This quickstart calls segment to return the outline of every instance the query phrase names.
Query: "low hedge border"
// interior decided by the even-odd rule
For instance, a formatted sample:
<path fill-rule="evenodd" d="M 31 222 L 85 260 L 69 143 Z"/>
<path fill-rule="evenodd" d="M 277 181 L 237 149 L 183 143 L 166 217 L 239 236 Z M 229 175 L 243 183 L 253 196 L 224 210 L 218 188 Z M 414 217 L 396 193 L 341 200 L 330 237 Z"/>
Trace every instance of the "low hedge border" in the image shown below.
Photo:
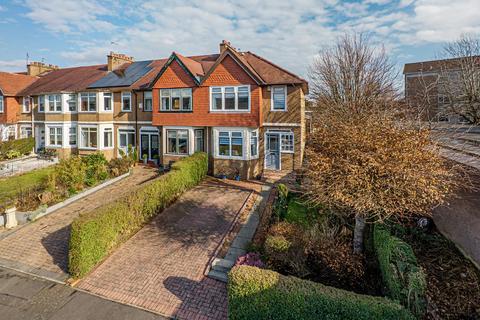
<path fill-rule="evenodd" d="M 81 215 L 72 222 L 69 249 L 69 273 L 75 278 L 80 278 L 93 269 L 100 261 L 104 259 L 114 247 L 127 240 L 155 215 L 176 200 L 182 193 L 196 185 L 206 176 L 208 165 L 208 156 L 204 153 L 196 153 L 191 156 L 178 161 L 172 165 L 172 170 L 166 174 L 134 190 L 123 198 Z"/>
<path fill-rule="evenodd" d="M 29 154 L 32 152 L 35 145 L 34 137 L 28 137 L 30 138 L 19 139 L 6 141 L 4 142 L 0 142 L 0 160 L 8 159 L 7 153 L 14 151 L 19 152 L 20 156 Z"/>
<path fill-rule="evenodd" d="M 400 303 L 408 308 L 418 317 L 422 317 L 426 310 L 426 299 L 425 295 L 426 285 L 426 275 L 419 266 L 415 255 L 411 246 L 400 239 L 392 235 L 386 225 L 379 224 L 375 224 L 373 234 L 373 243 L 384 283 L 387 289 L 387 293 L 389 297 L 400 302 Z"/>
<path fill-rule="evenodd" d="M 410 312 L 400 305 L 386 298 L 358 294 L 290 276 L 285 276 L 273 271 L 249 266 L 237 266 L 229 273 L 228 290 L 229 320 L 272 319 L 280 320 L 295 319 L 312 320 L 316 319 L 345 320 L 380 319 L 384 320 L 393 319 L 398 320 L 414 318 Z"/>

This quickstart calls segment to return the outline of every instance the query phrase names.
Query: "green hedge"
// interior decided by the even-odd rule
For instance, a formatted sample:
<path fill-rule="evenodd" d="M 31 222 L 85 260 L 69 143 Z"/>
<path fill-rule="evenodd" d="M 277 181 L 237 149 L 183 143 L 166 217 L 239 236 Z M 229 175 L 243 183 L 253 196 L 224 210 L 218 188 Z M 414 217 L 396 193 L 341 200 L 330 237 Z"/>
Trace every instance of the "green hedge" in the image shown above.
<path fill-rule="evenodd" d="M 398 304 L 385 298 L 358 294 L 290 276 L 285 276 L 270 270 L 266 270 L 248 266 L 233 267 L 229 275 L 228 290 L 229 320 L 272 319 L 278 320 L 297 319 L 311 320 L 324 319 L 334 320 L 389 319 L 414 319 L 410 312 Z"/>
<path fill-rule="evenodd" d="M 21 139 L 5 141 L 6 142 L 0 142 L 0 160 L 8 159 L 7 154 L 9 152 L 16 151 L 21 154 L 19 155 L 24 155 L 28 154 L 32 152 L 35 145 L 35 142 L 33 137 L 22 139 Z"/>
<path fill-rule="evenodd" d="M 426 277 L 424 272 L 418 265 L 415 255 L 410 245 L 392 235 L 385 225 L 375 224 L 373 234 L 373 243 L 378 260 L 383 280 L 389 295 L 392 299 L 397 300 L 412 311 L 416 316 L 420 317 L 424 314 L 426 306 L 425 294 L 426 286 Z"/>
<path fill-rule="evenodd" d="M 78 278 L 83 276 L 95 267 L 114 247 L 128 239 L 156 214 L 176 200 L 183 192 L 196 185 L 207 175 L 208 159 L 206 153 L 196 153 L 191 156 L 178 161 L 173 165 L 171 171 L 141 187 L 137 188 L 121 199 L 113 203 L 107 204 L 90 212 L 83 214 L 73 221 L 72 225 L 69 248 L 69 271 L 72 276 Z"/>

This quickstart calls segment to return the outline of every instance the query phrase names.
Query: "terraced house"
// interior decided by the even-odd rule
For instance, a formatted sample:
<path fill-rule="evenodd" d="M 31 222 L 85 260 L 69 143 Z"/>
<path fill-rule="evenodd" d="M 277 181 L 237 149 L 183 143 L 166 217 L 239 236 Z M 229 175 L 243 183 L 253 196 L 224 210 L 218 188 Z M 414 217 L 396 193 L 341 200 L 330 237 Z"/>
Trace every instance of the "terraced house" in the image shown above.
<path fill-rule="evenodd" d="M 36 63 L 29 65 L 29 75 L 37 80 L 18 93 L 18 97 L 32 106 L 30 113 L 24 117 L 31 123 L 36 142 L 36 148 L 55 148 L 61 157 L 71 154 L 83 155 L 101 150 L 108 158 L 116 157 L 130 145 L 137 149 L 140 157 L 166 164 L 198 151 L 206 151 L 210 156 L 210 169 L 212 174 L 239 175 L 243 178 L 251 178 L 261 174 L 263 170 L 292 170 L 301 167 L 305 142 L 305 96 L 308 92 L 308 85 L 305 80 L 253 53 L 238 51 L 225 40 L 220 44 L 219 53 L 187 57 L 173 51 L 169 58 L 139 62 L 123 54 L 110 53 L 107 58 L 107 64 L 72 68 L 62 68 Z"/>

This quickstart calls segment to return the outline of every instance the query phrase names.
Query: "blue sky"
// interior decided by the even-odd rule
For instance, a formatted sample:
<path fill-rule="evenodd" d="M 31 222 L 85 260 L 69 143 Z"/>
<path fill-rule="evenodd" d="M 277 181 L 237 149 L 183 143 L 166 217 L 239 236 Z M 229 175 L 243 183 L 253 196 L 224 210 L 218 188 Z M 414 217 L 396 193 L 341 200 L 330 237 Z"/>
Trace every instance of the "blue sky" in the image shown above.
<path fill-rule="evenodd" d="M 62 67 L 68 66 L 105 63 L 107 52 L 114 51 L 134 56 L 138 60 L 167 57 L 173 50 L 185 55 L 213 53 L 218 51 L 218 44 L 223 38 L 231 41 L 232 45 L 242 50 L 255 52 L 306 78 L 307 68 L 319 50 L 332 44 L 338 36 L 346 32 L 367 32 L 376 44 L 385 46 L 392 59 L 400 68 L 403 63 L 436 58 L 444 42 L 454 40 L 463 33 L 480 33 L 480 0 L 366 0 L 348 1 L 326 0 L 306 0 L 290 1 L 268 0 L 216 1 L 194 0 L 179 1 L 145 0 L 116 1 L 112 0 L 0 0 L 0 71 L 24 71 L 27 51 L 31 60 L 56 64 Z"/>

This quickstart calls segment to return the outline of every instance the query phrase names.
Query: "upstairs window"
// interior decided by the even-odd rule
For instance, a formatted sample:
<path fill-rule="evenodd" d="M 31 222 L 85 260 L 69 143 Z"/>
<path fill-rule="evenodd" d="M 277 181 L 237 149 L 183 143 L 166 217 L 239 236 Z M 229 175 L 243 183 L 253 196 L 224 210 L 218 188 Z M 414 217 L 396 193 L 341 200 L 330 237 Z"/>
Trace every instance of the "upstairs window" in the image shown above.
<path fill-rule="evenodd" d="M 96 112 L 97 108 L 97 102 L 96 93 L 81 93 L 80 97 L 81 107 L 81 111 L 84 112 Z"/>
<path fill-rule="evenodd" d="M 30 97 L 23 97 L 23 107 L 22 109 L 23 113 L 29 113 L 30 111 Z"/>
<path fill-rule="evenodd" d="M 192 88 L 185 88 L 183 89 L 160 89 L 160 111 L 192 111 Z"/>
<path fill-rule="evenodd" d="M 121 108 L 122 112 L 131 112 L 131 92 L 122 92 L 121 95 Z"/>
<path fill-rule="evenodd" d="M 70 94 L 69 93 L 67 102 L 68 104 L 68 109 L 70 112 L 74 112 L 77 111 L 77 98 L 78 100 L 77 94 Z"/>
<path fill-rule="evenodd" d="M 45 95 L 44 97 L 43 95 L 38 97 L 38 112 L 45 112 Z"/>
<path fill-rule="evenodd" d="M 250 86 L 228 86 L 224 87 L 210 87 L 210 110 L 213 111 L 240 112 L 245 112 L 250 110 Z"/>
<path fill-rule="evenodd" d="M 220 131 L 218 139 L 218 152 L 219 156 L 234 157 L 243 157 L 243 133 L 236 131 Z"/>
<path fill-rule="evenodd" d="M 285 86 L 273 86 L 271 89 L 271 110 L 274 111 L 286 111 L 287 109 L 287 104 L 286 100 L 287 94 L 287 87 Z"/>
<path fill-rule="evenodd" d="M 152 99 L 152 93 L 151 91 L 148 91 L 144 92 L 144 111 L 152 111 L 153 100 Z"/>
<path fill-rule="evenodd" d="M 51 112 L 61 112 L 62 110 L 62 106 L 61 95 L 48 95 L 48 111 Z"/>
<path fill-rule="evenodd" d="M 113 104 L 112 97 L 112 93 L 105 93 L 103 94 L 104 100 L 104 111 L 112 111 Z"/>
<path fill-rule="evenodd" d="M 3 95 L 0 95 L 0 113 L 3 113 L 4 111 L 4 99 Z"/>

